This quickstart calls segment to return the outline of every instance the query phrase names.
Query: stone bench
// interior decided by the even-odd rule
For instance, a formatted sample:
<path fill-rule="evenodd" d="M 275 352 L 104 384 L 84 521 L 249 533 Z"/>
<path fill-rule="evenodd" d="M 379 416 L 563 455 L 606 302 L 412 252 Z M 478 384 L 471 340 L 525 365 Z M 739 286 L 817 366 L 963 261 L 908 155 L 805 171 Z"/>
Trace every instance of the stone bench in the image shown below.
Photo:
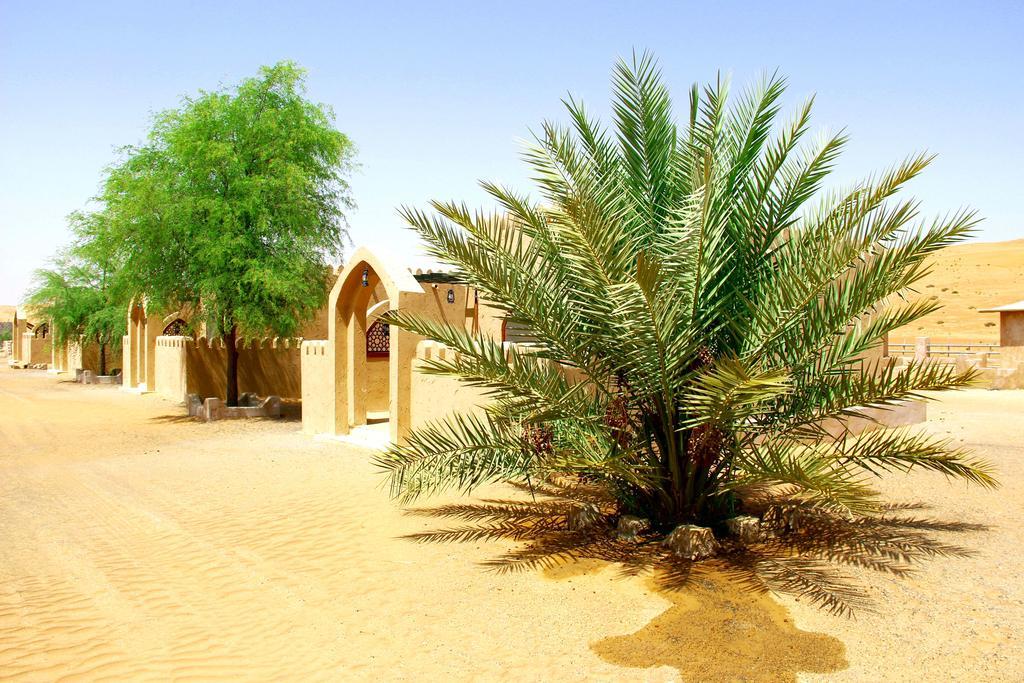
<path fill-rule="evenodd" d="M 204 400 L 195 394 L 190 394 L 187 400 L 188 414 L 204 421 L 212 421 L 228 419 L 263 418 L 281 418 L 281 398 L 277 396 L 270 396 L 261 400 L 254 397 L 243 395 L 241 402 L 248 404 L 234 407 L 229 407 L 220 399 L 216 397 L 209 397 Z"/>

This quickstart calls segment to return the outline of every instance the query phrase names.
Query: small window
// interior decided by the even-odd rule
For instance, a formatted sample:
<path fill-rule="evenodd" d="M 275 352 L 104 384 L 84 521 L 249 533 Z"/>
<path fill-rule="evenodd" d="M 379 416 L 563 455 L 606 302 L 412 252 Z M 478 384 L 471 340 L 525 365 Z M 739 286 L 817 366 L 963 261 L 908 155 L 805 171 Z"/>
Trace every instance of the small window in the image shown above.
<path fill-rule="evenodd" d="M 162 335 L 167 336 L 186 336 L 187 332 L 187 323 L 181 319 L 176 319 L 167 325 L 163 330 Z"/>
<path fill-rule="evenodd" d="M 517 344 L 534 344 L 538 341 L 527 326 L 508 320 L 504 320 L 502 327 L 502 341 Z"/>
<path fill-rule="evenodd" d="M 47 323 L 43 323 L 35 329 L 35 336 L 39 338 L 46 338 L 49 332 L 49 328 Z"/>
<path fill-rule="evenodd" d="M 385 358 L 390 356 L 390 329 L 388 324 L 380 320 L 376 320 L 369 328 L 366 335 L 366 352 L 367 358 Z"/>

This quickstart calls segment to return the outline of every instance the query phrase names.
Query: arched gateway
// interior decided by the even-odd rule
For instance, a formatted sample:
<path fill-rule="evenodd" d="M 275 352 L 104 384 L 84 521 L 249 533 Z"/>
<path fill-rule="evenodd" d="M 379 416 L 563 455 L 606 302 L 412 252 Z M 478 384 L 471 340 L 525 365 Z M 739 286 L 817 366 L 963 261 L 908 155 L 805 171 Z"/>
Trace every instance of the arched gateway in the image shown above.
<path fill-rule="evenodd" d="M 475 296 L 463 285 L 444 273 L 414 273 L 409 267 L 360 247 L 341 271 L 331 292 L 328 308 L 328 339 L 303 342 L 302 355 L 303 430 L 310 433 L 348 434 L 352 428 L 387 419 L 391 441 L 401 442 L 412 426 L 412 403 L 410 396 L 417 345 L 421 337 L 381 322 L 380 317 L 389 310 L 398 309 L 443 320 L 455 325 L 479 329 L 479 307 Z"/>
<path fill-rule="evenodd" d="M 130 302 L 127 320 L 127 333 L 124 338 L 122 351 L 123 357 L 123 389 L 143 392 L 156 390 L 156 362 L 156 339 L 163 327 L 161 318 L 153 313 L 144 299 L 134 300 Z"/>

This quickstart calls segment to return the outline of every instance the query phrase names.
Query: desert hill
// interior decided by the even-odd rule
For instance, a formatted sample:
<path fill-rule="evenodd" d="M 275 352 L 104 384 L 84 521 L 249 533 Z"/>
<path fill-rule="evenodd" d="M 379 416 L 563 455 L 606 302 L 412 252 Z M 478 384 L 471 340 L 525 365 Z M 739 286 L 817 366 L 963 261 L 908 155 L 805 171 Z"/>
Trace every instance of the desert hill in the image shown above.
<path fill-rule="evenodd" d="M 970 343 L 998 343 L 998 314 L 978 313 L 978 309 L 988 308 L 1018 301 L 1024 299 L 1024 239 L 1002 242 L 974 242 L 953 246 L 938 253 L 932 260 L 932 272 L 915 287 L 921 295 L 936 297 L 943 305 L 942 309 L 891 335 L 891 342 L 912 342 L 917 336 L 929 336 L 935 342 Z"/>

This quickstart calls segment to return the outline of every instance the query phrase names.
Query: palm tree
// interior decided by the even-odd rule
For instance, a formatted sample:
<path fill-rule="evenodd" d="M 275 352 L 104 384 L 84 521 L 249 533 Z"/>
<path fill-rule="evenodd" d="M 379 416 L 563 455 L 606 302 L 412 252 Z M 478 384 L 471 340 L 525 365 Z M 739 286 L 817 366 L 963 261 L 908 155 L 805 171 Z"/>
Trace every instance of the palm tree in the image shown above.
<path fill-rule="evenodd" d="M 681 523 L 714 524 L 735 513 L 755 491 L 831 512 L 866 514 L 877 501 L 866 479 L 887 471 L 921 468 L 994 486 L 989 466 L 945 442 L 907 429 L 834 434 L 864 406 L 887 406 L 932 391 L 968 386 L 974 375 L 945 364 L 914 363 L 900 369 L 876 352 L 886 335 L 937 309 L 935 301 L 914 298 L 913 284 L 928 272 L 927 256 L 969 234 L 978 220 L 971 210 L 920 222 L 917 201 L 894 197 L 932 158 L 914 155 L 886 172 L 842 191 L 822 189 L 847 138 L 840 134 L 808 140 L 812 99 L 784 126 L 778 120 L 785 81 L 772 74 L 731 103 L 725 81 L 691 89 L 685 125 L 678 124 L 654 59 L 644 55 L 613 69 L 613 129 L 603 128 L 575 98 L 565 100 L 571 126 L 546 123 L 524 155 L 540 192 L 539 201 L 490 183 L 482 185 L 501 207 L 494 213 L 472 212 L 463 204 L 434 202 L 434 213 L 405 208 L 403 215 L 437 257 L 515 323 L 530 328 L 537 343 L 513 348 L 453 326 L 397 311 L 388 322 L 455 348 L 455 358 L 428 361 L 425 370 L 485 388 L 492 400 L 483 414 L 458 414 L 420 429 L 379 457 L 396 495 L 406 499 L 452 487 L 467 491 L 486 481 L 533 480 L 568 474 L 604 485 L 624 512 L 643 515 L 664 530 Z"/>

